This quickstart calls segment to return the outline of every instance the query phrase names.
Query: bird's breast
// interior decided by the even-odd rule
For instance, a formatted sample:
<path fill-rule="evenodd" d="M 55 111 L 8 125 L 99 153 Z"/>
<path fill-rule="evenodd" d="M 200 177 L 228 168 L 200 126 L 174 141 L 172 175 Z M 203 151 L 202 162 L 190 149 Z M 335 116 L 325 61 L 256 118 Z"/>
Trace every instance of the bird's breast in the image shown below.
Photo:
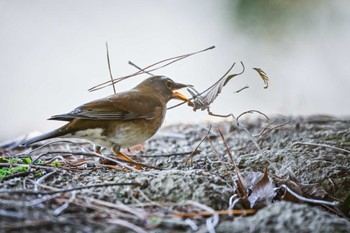
<path fill-rule="evenodd" d="M 131 147 L 132 146 L 143 143 L 155 134 L 161 126 L 163 122 L 165 117 L 166 109 L 159 107 L 155 109 L 154 117 L 147 119 L 120 120 L 116 121 L 111 121 L 77 120 L 71 126 L 70 133 L 65 135 L 65 137 L 72 137 L 85 139 L 90 141 L 95 144 L 105 147 L 109 148 L 116 144 L 123 148 Z M 81 127 L 77 127 L 78 124 Z"/>
<path fill-rule="evenodd" d="M 120 146 L 125 148 L 128 147 L 143 143 L 154 135 L 158 130 L 161 126 L 163 122 L 165 117 L 166 109 L 158 109 L 156 116 L 151 119 L 140 119 L 136 120 L 119 122 L 114 124 L 114 129 L 109 132 L 108 138 L 113 142 L 120 145 Z"/>

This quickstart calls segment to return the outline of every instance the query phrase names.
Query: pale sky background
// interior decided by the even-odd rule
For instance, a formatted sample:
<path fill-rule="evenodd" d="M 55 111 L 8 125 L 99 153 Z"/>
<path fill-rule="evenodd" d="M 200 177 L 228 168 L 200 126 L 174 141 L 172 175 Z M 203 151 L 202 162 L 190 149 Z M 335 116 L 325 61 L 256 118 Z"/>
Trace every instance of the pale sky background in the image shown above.
<path fill-rule="evenodd" d="M 68 112 L 86 102 L 112 94 L 112 88 L 90 93 L 86 89 L 109 79 L 106 59 L 105 42 L 109 43 L 111 61 L 114 78 L 136 71 L 126 63 L 130 60 L 142 67 L 166 58 L 206 48 L 215 44 L 216 49 L 182 61 L 157 72 L 180 82 L 193 84 L 200 91 L 207 87 L 223 75 L 233 62 L 243 61 L 247 69 L 245 74 L 230 81 L 212 107 L 213 112 L 238 114 L 249 109 L 257 109 L 269 115 L 279 114 L 290 115 L 328 114 L 340 116 L 349 115 L 350 85 L 350 2 L 345 0 L 309 0 L 270 0 L 260 4 L 253 0 L 177 0 L 172 1 L 150 0 L 146 1 L 90 0 L 61 1 L 39 0 L 0 0 L 0 107 L 1 111 L 0 140 L 5 140 L 37 130 L 44 132 L 60 126 L 63 122 L 47 121 L 50 116 Z M 189 107 L 183 106 L 167 113 L 166 124 L 196 122 L 214 120 L 205 112 L 193 112 Z M 252 67 L 261 67 L 270 76 L 270 87 L 266 90 Z M 142 80 L 143 76 L 126 81 L 117 87 L 119 91 L 129 89 Z M 236 95 L 232 92 L 248 84 L 249 89 Z M 239 72 L 241 67 L 237 66 L 233 72 Z"/>

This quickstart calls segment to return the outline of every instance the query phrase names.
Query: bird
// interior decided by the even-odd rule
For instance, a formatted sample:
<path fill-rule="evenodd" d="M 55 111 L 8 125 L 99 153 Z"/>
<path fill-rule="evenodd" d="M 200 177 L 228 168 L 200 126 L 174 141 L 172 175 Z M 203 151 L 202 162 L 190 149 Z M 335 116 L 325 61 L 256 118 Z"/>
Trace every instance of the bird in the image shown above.
<path fill-rule="evenodd" d="M 116 93 L 107 97 L 95 100 L 79 106 L 69 113 L 51 116 L 49 120 L 67 121 L 68 123 L 57 129 L 30 139 L 24 142 L 24 146 L 28 146 L 37 142 L 54 138 L 75 138 L 84 139 L 91 142 L 99 148 L 110 148 L 115 154 L 128 161 L 134 161 L 120 152 L 121 148 L 128 148 L 143 143 L 155 134 L 161 126 L 164 120 L 167 109 L 167 103 L 173 99 L 188 101 L 187 97 L 176 90 L 191 86 L 187 84 L 178 83 L 165 76 L 157 75 L 146 79 L 130 90 Z M 139 165 L 136 169 L 142 169 Z"/>

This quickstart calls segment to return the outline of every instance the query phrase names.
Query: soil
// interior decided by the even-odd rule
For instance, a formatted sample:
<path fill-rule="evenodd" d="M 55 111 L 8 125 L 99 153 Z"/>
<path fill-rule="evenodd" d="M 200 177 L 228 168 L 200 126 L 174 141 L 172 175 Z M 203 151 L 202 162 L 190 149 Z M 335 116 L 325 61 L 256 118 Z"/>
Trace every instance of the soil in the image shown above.
<path fill-rule="evenodd" d="M 216 232 L 350 232 L 349 213 L 340 210 L 345 206 L 344 201 L 350 194 L 350 118 L 343 118 L 317 115 L 308 117 L 275 117 L 267 122 L 263 119 L 241 120 L 239 126 L 229 120 L 217 123 L 196 125 L 189 124 L 175 125 L 163 128 L 158 136 L 146 142 L 142 149 L 125 152 L 138 162 L 154 166 L 138 171 L 122 168 L 118 165 L 108 165 L 90 152 L 92 148 L 90 144 L 79 142 L 73 143 L 61 142 L 40 148 L 14 149 L 3 149 L 0 155 L 1 162 L 0 169 L 8 165 L 8 158 L 26 158 L 29 152 L 32 162 L 39 158 L 29 169 L 3 177 L 0 183 L 0 232 Z M 266 166 L 273 194 L 269 199 L 261 192 L 256 206 L 247 206 L 238 183 L 237 173 L 243 181 L 249 196 L 263 175 Z M 295 197 L 287 199 L 277 192 L 281 186 L 281 180 L 293 181 L 298 187 L 287 186 L 309 200 L 320 200 L 338 204 L 333 206 L 301 200 Z M 232 215 L 227 209 L 247 210 L 252 207 L 255 213 Z M 311 187 L 312 191 L 298 190 L 306 186 Z M 243 126 L 253 135 L 257 146 Z M 233 161 L 231 161 L 225 141 L 232 155 Z M 238 204 L 232 207 L 232 200 L 236 200 Z M 104 150 L 103 154 L 108 155 L 110 151 Z M 219 128 L 223 135 L 225 142 L 220 135 Z M 273 122 L 268 131 L 269 122 Z"/>

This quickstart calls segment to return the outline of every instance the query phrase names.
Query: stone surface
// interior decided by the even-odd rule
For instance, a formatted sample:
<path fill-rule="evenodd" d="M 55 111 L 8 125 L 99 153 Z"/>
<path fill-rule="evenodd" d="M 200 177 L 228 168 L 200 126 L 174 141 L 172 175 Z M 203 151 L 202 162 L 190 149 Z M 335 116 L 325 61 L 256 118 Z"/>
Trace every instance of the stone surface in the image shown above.
<path fill-rule="evenodd" d="M 243 232 L 249 232 L 254 233 L 267 232 L 271 233 L 276 232 L 286 232 L 290 233 L 311 232 L 323 233 L 336 232 L 343 233 L 350 232 L 350 222 L 341 218 L 337 218 L 333 215 L 318 208 L 303 204 L 295 204 L 283 201 L 281 202 L 274 203 L 267 207 L 258 211 L 255 215 L 246 217 L 236 217 L 233 221 L 229 222 L 227 221 L 222 223 L 217 227 L 216 232 L 230 232 L 234 233 Z"/>

